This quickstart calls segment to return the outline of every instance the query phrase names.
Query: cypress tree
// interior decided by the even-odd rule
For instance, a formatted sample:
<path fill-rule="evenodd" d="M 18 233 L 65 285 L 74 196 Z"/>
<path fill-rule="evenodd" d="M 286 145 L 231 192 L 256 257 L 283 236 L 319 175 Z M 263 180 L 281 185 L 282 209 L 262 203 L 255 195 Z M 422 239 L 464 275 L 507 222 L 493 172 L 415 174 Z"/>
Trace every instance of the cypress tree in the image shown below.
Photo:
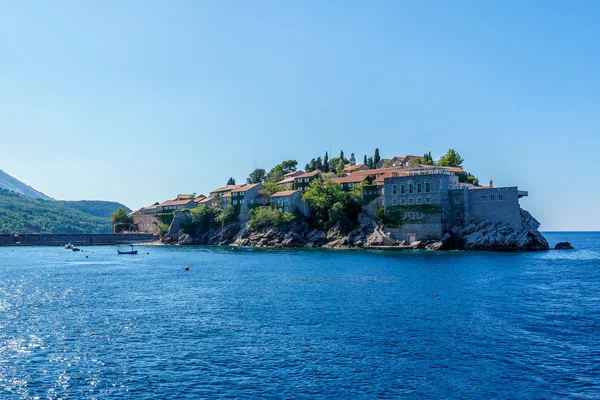
<path fill-rule="evenodd" d="M 340 159 L 344 160 L 342 159 L 344 159 L 344 154 L 343 150 L 341 150 L 340 155 Z"/>
<path fill-rule="evenodd" d="M 379 153 L 379 149 L 377 148 L 376 147 L 373 159 L 373 163 L 374 167 L 372 168 L 375 168 L 378 163 L 379 163 L 381 159 Z"/>
<path fill-rule="evenodd" d="M 327 151 L 323 160 L 323 172 L 329 172 L 329 160 L 328 153 Z"/>
<path fill-rule="evenodd" d="M 367 166 L 369 166 L 368 163 L 367 157 L 368 156 L 364 155 L 364 159 L 363 164 Z"/>

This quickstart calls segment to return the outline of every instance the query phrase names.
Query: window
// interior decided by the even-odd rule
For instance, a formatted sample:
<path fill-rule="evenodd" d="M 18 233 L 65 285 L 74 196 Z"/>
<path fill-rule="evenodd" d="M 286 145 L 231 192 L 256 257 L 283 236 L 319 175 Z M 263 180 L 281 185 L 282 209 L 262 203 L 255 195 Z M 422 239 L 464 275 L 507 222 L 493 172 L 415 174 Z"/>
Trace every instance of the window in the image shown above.
<path fill-rule="evenodd" d="M 418 183 L 417 186 L 417 193 L 421 193 L 422 191 L 422 184 Z"/>
<path fill-rule="evenodd" d="M 409 212 L 408 215 L 409 218 L 412 219 L 414 218 L 414 214 L 413 212 Z"/>
<path fill-rule="evenodd" d="M 422 204 L 422 198 L 417 198 L 417 204 Z"/>
<path fill-rule="evenodd" d="M 414 191 L 414 186 L 413 184 L 409 184 L 408 189 L 409 187 L 409 193 L 413 193 Z"/>
<path fill-rule="evenodd" d="M 490 195 L 489 198 L 490 196 L 489 200 L 493 202 L 494 200 L 495 202 L 495 195 Z"/>
<path fill-rule="evenodd" d="M 401 205 L 405 205 L 406 203 L 406 199 L 401 199 Z"/>
<path fill-rule="evenodd" d="M 431 199 L 430 197 L 426 197 L 425 199 L 425 203 L 427 204 L 431 204 Z"/>
<path fill-rule="evenodd" d="M 498 196 L 498 201 L 503 201 L 503 196 L 504 195 L 500 194 Z"/>
<path fill-rule="evenodd" d="M 278 203 L 279 205 L 283 205 L 283 199 L 278 199 Z"/>
<path fill-rule="evenodd" d="M 393 185 L 392 188 L 392 194 L 397 194 L 397 185 Z"/>
<path fill-rule="evenodd" d="M 397 199 L 393 199 L 393 205 L 397 205 Z"/>
<path fill-rule="evenodd" d="M 241 201 L 240 199 L 240 204 L 245 204 L 243 203 L 245 202 L 243 198 Z"/>
<path fill-rule="evenodd" d="M 412 198 L 409 199 L 409 204 L 412 205 L 414 204 L 414 199 Z"/>
<path fill-rule="evenodd" d="M 487 196 L 482 196 L 481 198 L 482 202 L 487 202 Z"/>
<path fill-rule="evenodd" d="M 348 186 L 350 188 L 352 188 L 354 185 L 354 183 L 349 183 Z"/>
<path fill-rule="evenodd" d="M 236 205 L 237 205 L 238 201 L 237 200 L 233 200 L 233 204 Z"/>
<path fill-rule="evenodd" d="M 406 192 L 406 185 L 402 184 L 404 185 L 401 185 L 401 194 L 405 194 Z"/>
<path fill-rule="evenodd" d="M 309 178 L 304 178 L 304 182 L 307 183 L 309 182 Z"/>
<path fill-rule="evenodd" d="M 428 181 L 426 184 L 425 182 L 425 192 L 428 193 L 431 191 L 431 185 Z"/>

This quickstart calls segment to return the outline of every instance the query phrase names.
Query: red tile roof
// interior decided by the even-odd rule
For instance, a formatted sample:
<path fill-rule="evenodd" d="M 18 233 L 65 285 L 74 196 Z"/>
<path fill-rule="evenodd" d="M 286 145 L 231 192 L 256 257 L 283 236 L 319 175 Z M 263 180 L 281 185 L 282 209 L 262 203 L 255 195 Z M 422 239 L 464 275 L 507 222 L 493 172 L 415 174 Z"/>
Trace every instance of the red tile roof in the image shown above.
<path fill-rule="evenodd" d="M 347 183 L 359 183 L 363 181 L 367 178 L 368 175 L 351 175 L 353 176 L 348 176 L 344 177 L 336 178 L 331 179 L 331 182 L 334 183 L 342 184 Z"/>
<path fill-rule="evenodd" d="M 316 170 L 311 172 L 295 176 L 294 178 L 297 179 L 310 178 L 315 176 L 321 173 L 321 171 L 320 170 Z"/>
<path fill-rule="evenodd" d="M 166 206 L 170 206 L 185 205 L 194 201 L 191 199 L 185 199 L 183 200 L 168 200 L 164 202 L 159 204 L 159 206 L 163 207 Z"/>
<path fill-rule="evenodd" d="M 209 193 L 217 193 L 229 191 L 240 187 L 244 185 L 226 185 L 226 186 L 215 189 Z"/>
<path fill-rule="evenodd" d="M 301 170 L 297 170 L 297 171 L 290 172 L 284 175 L 284 177 L 291 177 L 301 175 L 305 173 L 305 172 Z"/>
<path fill-rule="evenodd" d="M 263 186 L 259 183 L 255 184 L 250 184 L 242 185 L 238 188 L 234 190 L 231 191 L 234 193 L 238 193 L 245 192 L 257 186 Z"/>
<path fill-rule="evenodd" d="M 392 171 L 398 171 L 401 169 L 398 167 L 391 167 L 387 168 L 374 169 L 366 170 L 361 170 L 350 173 L 348 174 L 351 176 L 355 176 L 364 175 L 362 176 L 371 175 L 377 175 Z"/>
<path fill-rule="evenodd" d="M 276 197 L 284 197 L 292 195 L 296 193 L 300 193 L 299 191 L 295 190 L 287 190 L 289 191 L 285 191 L 277 192 L 272 195 L 271 194 L 271 198 Z"/>
<path fill-rule="evenodd" d="M 294 182 L 296 178 L 294 177 L 288 177 L 278 182 L 277 183 L 277 184 L 281 184 L 292 183 Z"/>
<path fill-rule="evenodd" d="M 195 197 L 193 201 L 197 203 L 199 203 L 204 199 L 208 197 L 202 194 L 201 194 L 196 197 Z"/>

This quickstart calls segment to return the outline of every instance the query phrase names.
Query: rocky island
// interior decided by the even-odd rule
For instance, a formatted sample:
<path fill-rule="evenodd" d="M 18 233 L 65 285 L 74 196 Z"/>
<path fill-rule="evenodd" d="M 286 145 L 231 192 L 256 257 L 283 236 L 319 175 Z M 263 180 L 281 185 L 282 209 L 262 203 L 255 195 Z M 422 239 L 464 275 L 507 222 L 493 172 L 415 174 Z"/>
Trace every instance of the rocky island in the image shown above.
<path fill-rule="evenodd" d="M 284 161 L 267 173 L 263 170 L 254 170 L 244 185 L 236 185 L 232 178 L 226 186 L 212 190 L 208 196 L 180 195 L 175 199 L 145 207 L 130 214 L 130 225 L 138 230 L 158 234 L 162 243 L 189 245 L 223 245 L 269 247 L 305 247 L 451 250 L 455 249 L 509 251 L 549 249 L 547 241 L 539 231 L 539 222 L 520 206 L 520 200 L 529 194 L 516 187 L 495 187 L 491 180 L 487 186 L 481 186 L 476 178 L 462 168 L 463 159 L 452 149 L 435 163 L 428 152 L 422 157 L 410 156 L 387 159 L 365 159 L 365 163 L 357 164 L 353 153 L 348 161 L 342 153 L 330 161 L 326 152 L 325 163 L 319 158 L 306 165 L 305 171 L 296 170 L 297 161 Z"/>

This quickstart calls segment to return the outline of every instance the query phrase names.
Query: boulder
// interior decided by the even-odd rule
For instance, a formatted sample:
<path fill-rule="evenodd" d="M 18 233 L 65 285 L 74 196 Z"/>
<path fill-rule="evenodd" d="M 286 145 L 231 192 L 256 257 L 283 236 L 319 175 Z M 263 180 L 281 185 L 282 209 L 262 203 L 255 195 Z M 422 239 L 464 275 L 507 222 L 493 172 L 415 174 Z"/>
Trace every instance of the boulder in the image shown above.
<path fill-rule="evenodd" d="M 194 243 L 194 239 L 188 234 L 186 233 L 179 235 L 178 244 L 181 245 L 191 245 Z"/>
<path fill-rule="evenodd" d="M 575 248 L 568 242 L 559 242 L 554 246 L 554 250 L 570 250 Z"/>

